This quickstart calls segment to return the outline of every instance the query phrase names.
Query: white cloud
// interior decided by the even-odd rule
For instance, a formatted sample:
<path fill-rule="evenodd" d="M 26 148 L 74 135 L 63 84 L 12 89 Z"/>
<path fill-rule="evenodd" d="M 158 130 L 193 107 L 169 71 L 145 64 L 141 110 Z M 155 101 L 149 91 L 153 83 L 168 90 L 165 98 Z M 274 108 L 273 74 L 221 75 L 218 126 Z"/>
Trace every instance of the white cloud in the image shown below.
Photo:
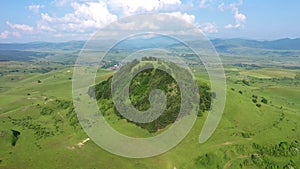
<path fill-rule="evenodd" d="M 49 22 L 53 22 L 51 21 L 55 20 L 46 13 L 41 13 L 41 17 L 43 21 Z"/>
<path fill-rule="evenodd" d="M 164 11 L 179 8 L 179 6 L 183 3 L 179 0 L 125 0 L 108 0 L 107 3 L 109 7 L 112 11 L 124 16 L 129 16 L 135 14 L 147 12 L 160 11 L 158 10 Z"/>
<path fill-rule="evenodd" d="M 9 28 L 10 26 L 11 31 L 6 30 L 2 32 L 0 32 L 0 39 L 6 39 L 10 37 L 21 37 L 22 34 L 30 32 L 29 33 L 31 34 L 33 32 L 34 28 L 28 25 L 22 24 L 15 24 L 11 23 L 8 21 L 6 21 L 6 24 Z"/>
<path fill-rule="evenodd" d="M 38 21 L 37 28 L 42 31 L 54 32 L 55 30 L 57 33 L 66 32 L 80 32 L 80 33 L 92 31 L 98 28 L 101 28 L 108 24 L 117 20 L 118 16 L 128 16 L 140 13 L 171 9 L 182 4 L 180 0 L 129 0 L 126 1 L 122 0 L 99 0 L 95 2 L 85 2 L 84 0 L 79 2 L 74 2 L 71 0 L 65 0 L 60 2 L 58 0 L 53 2 L 57 5 L 64 5 L 68 2 L 70 3 L 73 10 L 72 12 L 68 13 L 61 17 L 52 16 L 47 13 L 41 13 L 41 19 L 42 20 Z M 176 16 L 185 20 L 190 23 L 195 23 L 195 16 L 186 13 L 176 12 L 171 12 L 170 15 Z M 150 25 L 145 22 L 141 25 L 126 25 L 126 29 L 135 29 L 134 26 L 142 27 L 146 27 L 148 26 L 152 29 L 158 29 L 157 25 Z"/>
<path fill-rule="evenodd" d="M 183 3 L 179 0 L 161 0 L 159 1 L 163 4 L 169 4 L 174 5 L 177 4 L 175 5 L 179 4 L 179 5 Z"/>
<path fill-rule="evenodd" d="M 74 0 L 54 0 L 52 3 L 59 7 L 65 6 L 65 5 L 69 3 L 74 2 Z"/>
<path fill-rule="evenodd" d="M 108 9 L 106 3 L 100 1 L 98 2 L 88 2 L 82 3 L 72 2 L 70 6 L 74 9 L 72 13 L 68 13 L 61 17 L 51 16 L 47 13 L 42 13 L 41 16 L 42 20 L 38 24 L 38 28 L 41 30 L 52 31 L 59 30 L 57 31 L 74 32 L 83 32 L 88 30 L 86 29 L 101 28 L 110 23 L 117 20 L 117 16 L 111 13 Z"/>
<path fill-rule="evenodd" d="M 222 3 L 218 5 L 218 9 L 222 11 L 224 11 L 226 7 L 224 3 Z"/>
<path fill-rule="evenodd" d="M 205 33 L 217 33 L 218 31 L 217 27 L 215 23 L 205 23 L 200 25 L 200 29 Z"/>
<path fill-rule="evenodd" d="M 199 8 L 200 7 L 201 8 L 205 8 L 209 7 L 209 3 L 213 2 L 211 1 L 213 0 L 200 0 Z"/>
<path fill-rule="evenodd" d="M 146 0 L 125 0 L 127 1 L 121 0 L 109 0 L 108 3 L 108 5 L 113 11 L 118 12 L 122 15 L 127 16 L 140 12 L 149 12 L 155 10 L 157 10 L 159 6 L 159 1 L 157 0 L 150 0 L 144 1 Z"/>
<path fill-rule="evenodd" d="M 190 14 L 188 11 L 192 8 L 202 8 L 213 7 L 218 8 L 222 11 L 227 10 L 228 12 L 232 12 L 235 22 L 226 25 L 225 28 L 238 28 L 243 27 L 247 19 L 245 15 L 239 11 L 239 7 L 243 2 L 227 4 L 222 3 L 218 6 L 217 1 L 213 0 L 184 1 L 181 0 L 53 0 L 51 5 L 59 9 L 68 8 L 65 13 L 46 12 L 47 8 L 43 5 L 39 5 L 33 4 L 26 7 L 35 13 L 39 13 L 41 19 L 36 22 L 35 28 L 24 24 L 14 24 L 7 21 L 6 23 L 12 30 L 8 29 L 8 31 L 0 32 L 0 38 L 15 37 L 21 36 L 25 32 L 30 32 L 32 37 L 34 29 L 37 36 L 45 35 L 52 37 L 72 37 L 76 38 L 76 34 L 79 37 L 83 37 L 115 21 L 119 18 L 137 14 L 154 13 L 169 14 L 185 21 L 190 24 L 181 25 L 182 27 L 182 32 L 174 32 L 182 35 L 187 34 L 186 30 L 183 26 L 189 26 L 194 25 L 199 28 L 205 33 L 217 33 L 218 29 L 217 24 L 213 22 L 205 23 L 197 23 L 196 17 L 199 14 Z M 159 23 L 148 21 L 148 18 L 138 23 L 122 23 L 121 30 L 129 30 L 133 31 L 146 29 L 147 30 L 160 30 L 165 28 L 166 30 L 173 26 L 172 23 L 159 22 Z M 38 12 L 43 8 L 44 8 L 42 12 Z"/>
<path fill-rule="evenodd" d="M 124 31 L 134 31 L 151 30 L 159 30 L 160 28 L 160 26 L 150 21 L 144 20 L 132 20 L 134 21 L 129 20 L 128 22 L 118 22 L 113 24 L 113 28 L 117 30 Z"/>
<path fill-rule="evenodd" d="M 11 32 L 6 30 L 0 33 L 0 39 L 5 39 L 9 37 L 10 36 L 19 37 L 22 35 L 18 32 L 13 31 L 15 32 Z"/>
<path fill-rule="evenodd" d="M 0 39 L 6 39 L 10 34 L 10 32 L 8 31 L 4 31 L 0 33 Z"/>
<path fill-rule="evenodd" d="M 247 17 L 243 14 L 239 12 L 239 10 L 238 6 L 242 5 L 243 3 L 243 1 L 241 0 L 237 3 L 232 3 L 227 6 L 226 7 L 224 3 L 220 4 L 218 8 L 223 11 L 225 9 L 230 9 L 234 15 L 235 23 L 236 24 L 228 24 L 224 27 L 228 29 L 233 28 L 239 28 L 244 27 L 246 20 Z"/>
<path fill-rule="evenodd" d="M 186 13 L 176 12 L 171 12 L 169 13 L 164 13 L 166 14 L 177 17 L 181 19 L 186 21 L 187 23 L 194 24 L 195 22 L 195 15 L 191 15 Z"/>
<path fill-rule="evenodd" d="M 10 28 L 24 31 L 30 32 L 34 30 L 33 27 L 29 26 L 30 25 L 20 24 L 13 24 L 8 21 L 6 23 Z"/>
<path fill-rule="evenodd" d="M 233 9 L 235 21 L 236 23 L 234 25 L 230 24 L 226 25 L 225 28 L 237 28 L 244 27 L 244 25 L 246 21 L 246 16 L 243 14 L 239 12 L 238 8 L 234 8 L 236 9 Z"/>
<path fill-rule="evenodd" d="M 196 24 L 190 24 L 195 22 L 193 15 L 185 14 L 187 13 L 173 12 L 175 13 L 170 13 L 150 14 L 137 15 L 125 18 L 108 26 L 105 30 L 101 30 L 96 34 L 103 39 L 119 39 L 125 35 L 127 35 L 145 32 L 158 32 L 161 34 L 187 36 L 192 36 L 196 34 L 201 34 L 200 29 L 194 26 Z M 187 22 L 187 21 L 191 23 L 189 24 Z"/>
<path fill-rule="evenodd" d="M 43 31 L 50 32 L 56 32 L 56 30 L 52 28 L 51 27 L 46 25 L 42 23 L 38 23 L 37 26 L 38 29 Z"/>
<path fill-rule="evenodd" d="M 191 28 L 195 21 L 195 16 L 184 13 L 177 12 L 173 12 L 171 13 L 162 13 L 155 15 L 150 14 L 138 15 L 124 18 L 122 21 L 113 23 L 113 24 L 108 27 L 107 27 L 105 31 L 110 30 L 131 31 L 147 31 L 145 32 L 152 31 L 157 31 L 162 32 L 168 30 L 186 30 L 187 27 Z M 191 24 L 186 24 L 186 23 L 190 23 Z"/>
<path fill-rule="evenodd" d="M 99 2 L 92 2 L 84 4 L 72 3 L 72 7 L 75 9 L 74 14 L 66 15 L 65 15 L 68 22 L 70 20 L 67 18 L 70 18 L 72 22 L 72 20 L 76 21 L 77 20 L 73 17 L 76 17 L 83 20 L 79 21 L 79 22 L 83 21 L 83 22 L 81 26 L 84 28 L 87 27 L 94 27 L 99 28 L 116 20 L 117 18 L 117 16 L 110 13 L 111 12 L 107 9 L 107 5 L 103 2 Z"/>
<path fill-rule="evenodd" d="M 161 0 L 159 1 L 159 5 L 158 9 L 164 11 L 170 11 L 178 9 L 183 5 L 181 1 L 179 0 Z"/>
<path fill-rule="evenodd" d="M 32 4 L 34 5 L 30 5 L 29 4 L 28 9 L 36 13 L 40 12 L 39 11 L 39 9 L 44 8 L 44 5 L 36 5 Z"/>

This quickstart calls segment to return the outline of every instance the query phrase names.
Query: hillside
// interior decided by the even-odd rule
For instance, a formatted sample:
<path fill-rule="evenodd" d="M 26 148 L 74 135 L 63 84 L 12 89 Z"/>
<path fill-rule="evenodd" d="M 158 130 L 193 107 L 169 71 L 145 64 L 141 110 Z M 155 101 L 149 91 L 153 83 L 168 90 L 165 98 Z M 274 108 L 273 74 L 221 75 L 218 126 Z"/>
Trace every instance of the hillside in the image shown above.
<path fill-rule="evenodd" d="M 157 68 L 152 68 L 150 69 L 146 69 L 140 72 L 133 78 L 129 87 L 129 91 L 130 93 L 129 97 L 131 101 L 133 106 L 140 111 L 145 111 L 150 108 L 149 96 L 151 91 L 155 89 L 159 89 L 165 92 L 167 101 L 166 107 L 161 116 L 160 116 L 155 120 L 149 123 L 139 123 L 133 122 L 129 120 L 128 121 L 137 125 L 151 133 L 157 132 L 157 131 L 165 128 L 169 125 L 175 122 L 181 107 L 181 92 L 179 87 L 174 79 L 167 73 Z M 119 118 L 124 119 L 124 117 L 118 112 L 113 103 L 111 93 L 112 75 L 108 79 L 100 83 L 93 87 L 89 91 L 89 95 L 96 98 L 98 100 L 102 114 L 107 115 L 111 113 L 115 113 Z M 200 101 L 198 116 L 202 116 L 202 112 L 210 110 L 211 98 L 211 94 L 210 89 L 208 85 L 199 81 L 198 84 L 199 89 Z M 185 72 L 186 70 L 177 66 L 175 68 L 181 70 L 181 72 Z M 146 64 L 150 64 L 152 62 L 144 61 Z M 128 67 L 129 63 L 122 68 Z"/>
<path fill-rule="evenodd" d="M 117 169 L 121 168 L 136 169 L 175 169 L 224 168 L 296 168 L 300 166 L 299 123 L 300 102 L 299 97 L 300 73 L 299 69 L 290 69 L 263 67 L 252 69 L 234 66 L 225 67 L 227 82 L 227 96 L 226 105 L 221 122 L 213 135 L 207 142 L 200 144 L 198 140 L 201 130 L 209 112 L 201 113 L 188 135 L 173 149 L 163 154 L 151 158 L 135 159 L 121 157 L 107 152 L 89 139 L 78 123 L 72 104 L 72 69 L 68 67 L 60 67 L 37 62 L 28 70 L 32 63 L 18 62 L 0 62 L 2 75 L 0 77 L 0 149 L 0 168 L 106 168 Z M 105 117 L 110 125 L 122 134 L 134 137 L 151 137 L 166 130 L 162 130 L 152 133 L 116 115 L 109 99 L 99 99 L 99 109 L 107 109 Z M 106 69 L 100 69 L 97 73 L 97 81 L 102 88 L 107 88 L 104 84 L 114 72 Z M 204 70 L 194 75 L 197 81 L 204 81 L 208 78 Z M 138 78 L 146 77 L 139 73 L 133 81 L 143 80 Z M 40 71 L 47 66 L 53 69 L 46 72 Z M 20 135 L 14 135 L 12 130 L 20 132 Z M 137 105 L 148 105 L 140 102 L 136 102 Z M 109 90 L 101 90 L 109 93 Z"/>

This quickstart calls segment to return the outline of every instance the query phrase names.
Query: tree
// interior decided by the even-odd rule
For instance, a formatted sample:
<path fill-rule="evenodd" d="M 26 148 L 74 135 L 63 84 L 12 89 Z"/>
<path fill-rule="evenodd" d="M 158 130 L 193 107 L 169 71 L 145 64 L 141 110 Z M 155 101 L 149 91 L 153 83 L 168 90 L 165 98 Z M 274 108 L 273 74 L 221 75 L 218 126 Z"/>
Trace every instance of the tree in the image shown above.
<path fill-rule="evenodd" d="M 261 102 L 265 104 L 269 103 L 267 102 L 269 101 L 265 98 L 263 96 Z"/>
<path fill-rule="evenodd" d="M 242 80 L 243 84 L 248 85 L 246 86 L 250 86 L 250 83 L 246 80 Z"/>

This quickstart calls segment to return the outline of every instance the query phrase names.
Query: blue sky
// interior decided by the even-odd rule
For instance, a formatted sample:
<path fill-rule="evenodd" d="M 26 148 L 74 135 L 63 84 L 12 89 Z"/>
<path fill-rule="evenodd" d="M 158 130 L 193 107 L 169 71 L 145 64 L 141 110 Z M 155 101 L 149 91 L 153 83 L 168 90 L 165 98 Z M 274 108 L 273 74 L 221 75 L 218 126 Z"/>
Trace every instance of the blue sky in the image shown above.
<path fill-rule="evenodd" d="M 0 42 L 4 43 L 9 42 L 53 41 L 58 41 L 81 40 L 88 39 L 92 34 L 106 25 L 123 17 L 129 16 L 142 13 L 167 13 L 179 17 L 200 28 L 208 37 L 225 38 L 243 38 L 263 40 L 267 40 L 283 38 L 296 38 L 300 37 L 300 23 L 298 18 L 300 15 L 300 1 L 292 0 L 283 1 L 279 0 L 268 1 L 256 0 L 227 0 L 223 1 L 219 0 L 125 0 L 59 0 L 31 1 L 23 1 L 12 0 L 8 1 L 3 1 L 0 7 L 1 14 L 0 21 Z"/>

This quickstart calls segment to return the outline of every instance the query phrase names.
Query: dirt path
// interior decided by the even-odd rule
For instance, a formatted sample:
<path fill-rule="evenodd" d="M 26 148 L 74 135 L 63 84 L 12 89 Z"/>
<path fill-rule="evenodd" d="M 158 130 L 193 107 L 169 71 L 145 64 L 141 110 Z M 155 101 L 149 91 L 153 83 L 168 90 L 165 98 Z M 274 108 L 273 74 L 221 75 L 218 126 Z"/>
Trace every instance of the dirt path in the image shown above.
<path fill-rule="evenodd" d="M 48 102 L 53 102 L 55 100 L 53 99 L 49 99 L 44 102 L 45 106 Z"/>
<path fill-rule="evenodd" d="M 64 120 L 65 120 L 64 116 L 59 112 L 58 111 L 58 115 Z"/>
<path fill-rule="evenodd" d="M 233 161 L 238 159 L 247 158 L 250 156 L 248 155 L 241 155 L 237 157 L 228 161 L 224 166 L 223 169 L 229 169 L 227 168 L 231 167 Z"/>
<path fill-rule="evenodd" d="M 67 146 L 66 148 L 70 150 L 74 150 L 76 147 L 75 146 L 79 147 L 80 149 L 83 145 L 84 146 L 85 143 L 91 140 L 89 139 L 91 138 L 87 138 L 82 141 L 73 146 Z"/>
<path fill-rule="evenodd" d="M 212 145 L 209 147 L 210 149 L 217 148 L 230 145 L 235 144 L 236 144 L 245 140 L 250 141 L 253 139 L 251 138 L 245 138 L 247 139 L 240 140 L 226 141 L 228 142 L 221 143 L 214 145 Z"/>
<path fill-rule="evenodd" d="M 84 144 L 90 140 L 90 138 L 88 138 L 84 140 L 83 141 L 78 143 L 77 146 L 80 147 L 84 145 Z"/>

